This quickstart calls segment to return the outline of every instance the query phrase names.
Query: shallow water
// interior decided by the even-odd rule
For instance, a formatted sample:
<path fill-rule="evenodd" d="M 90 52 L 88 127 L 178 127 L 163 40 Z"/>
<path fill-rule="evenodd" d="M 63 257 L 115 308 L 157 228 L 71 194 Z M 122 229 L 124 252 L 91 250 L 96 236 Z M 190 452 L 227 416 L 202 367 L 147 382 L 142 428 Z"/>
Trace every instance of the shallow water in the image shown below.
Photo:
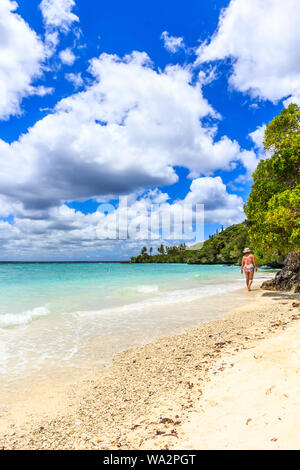
<path fill-rule="evenodd" d="M 144 264 L 138 265 L 111 263 L 99 264 L 76 264 L 32 264 L 0 265 L 0 386 L 3 391 L 12 391 L 20 387 L 24 388 L 53 376 L 72 381 L 78 376 L 90 372 L 110 360 L 113 354 L 123 349 L 141 344 L 160 336 L 183 331 L 204 321 L 217 319 L 244 300 L 245 293 L 236 290 L 244 286 L 244 280 L 240 273 L 240 268 L 233 266 L 209 266 L 170 264 Z M 270 277 L 270 271 L 262 271 L 257 276 Z"/>

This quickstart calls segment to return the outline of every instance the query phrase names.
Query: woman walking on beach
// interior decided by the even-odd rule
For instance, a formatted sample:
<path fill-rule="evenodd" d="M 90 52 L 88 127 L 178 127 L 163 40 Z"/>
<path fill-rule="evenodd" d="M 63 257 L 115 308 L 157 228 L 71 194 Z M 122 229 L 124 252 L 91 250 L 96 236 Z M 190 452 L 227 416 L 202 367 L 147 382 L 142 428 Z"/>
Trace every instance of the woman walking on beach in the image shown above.
<path fill-rule="evenodd" d="M 243 270 L 245 271 L 246 281 L 246 283 L 248 291 L 251 291 L 251 287 L 253 280 L 254 274 L 254 270 L 257 271 L 257 266 L 255 261 L 254 256 L 249 248 L 245 248 L 244 251 L 245 254 L 242 259 L 241 269 L 241 273 L 243 274 Z"/>

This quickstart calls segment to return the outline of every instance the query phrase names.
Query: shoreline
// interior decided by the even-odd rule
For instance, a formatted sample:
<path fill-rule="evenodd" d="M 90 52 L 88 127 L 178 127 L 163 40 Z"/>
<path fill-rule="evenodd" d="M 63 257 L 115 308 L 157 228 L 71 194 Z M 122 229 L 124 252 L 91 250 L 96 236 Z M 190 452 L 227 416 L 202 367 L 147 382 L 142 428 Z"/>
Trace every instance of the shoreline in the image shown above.
<path fill-rule="evenodd" d="M 13 399 L 23 399 L 22 394 L 26 397 L 33 387 L 37 392 L 44 387 L 56 388 L 57 384 L 63 386 L 71 385 L 88 378 L 96 373 L 111 366 L 112 358 L 117 354 L 128 349 L 137 348 L 166 336 L 171 336 L 181 334 L 198 326 L 203 322 L 218 320 L 222 318 L 225 312 L 229 312 L 245 301 L 249 296 L 246 290 L 239 285 L 222 292 L 203 293 L 194 287 L 191 289 L 201 295 L 197 298 L 185 298 L 184 304 L 182 299 L 178 302 L 178 294 L 181 290 L 167 291 L 168 296 L 172 299 L 171 305 L 155 303 L 151 305 L 152 299 L 143 299 L 138 302 L 125 305 L 134 322 L 140 322 L 140 318 L 147 325 L 147 316 L 151 316 L 150 328 L 144 330 L 138 327 L 135 334 L 120 336 L 118 332 L 109 340 L 109 344 L 104 343 L 104 347 L 97 347 L 102 341 L 95 334 L 93 346 L 88 345 L 89 349 L 86 360 L 77 365 L 54 369 L 46 367 L 34 373 L 34 368 L 29 369 L 29 373 L 19 374 L 12 378 L 3 376 L 0 382 L 0 403 L 11 403 Z M 130 312 L 130 306 L 136 309 L 136 305 L 144 307 L 137 319 L 135 313 Z M 254 293 L 250 296 L 252 302 L 254 298 Z M 182 289 L 183 295 L 188 290 Z M 255 282 L 261 282 L 261 278 Z M 96 349 L 97 355 L 93 354 Z M 124 315 L 122 312 L 121 320 Z M 205 304 L 205 310 L 202 309 Z"/>
<path fill-rule="evenodd" d="M 253 292 L 254 301 L 232 311 L 221 320 L 206 322 L 181 334 L 166 336 L 141 346 L 125 350 L 115 355 L 109 368 L 99 371 L 92 376 L 66 388 L 40 391 L 29 398 L 26 403 L 17 404 L 9 413 L 1 410 L 0 427 L 0 448 L 7 449 L 152 449 L 180 448 L 180 442 L 188 448 L 192 441 L 187 439 L 185 427 L 191 412 L 196 412 L 207 385 L 213 383 L 214 379 L 231 367 L 228 358 L 238 355 L 284 330 L 300 316 L 300 309 L 291 306 L 300 295 L 287 293 L 262 292 L 258 290 Z M 218 366 L 224 358 L 224 365 Z"/>

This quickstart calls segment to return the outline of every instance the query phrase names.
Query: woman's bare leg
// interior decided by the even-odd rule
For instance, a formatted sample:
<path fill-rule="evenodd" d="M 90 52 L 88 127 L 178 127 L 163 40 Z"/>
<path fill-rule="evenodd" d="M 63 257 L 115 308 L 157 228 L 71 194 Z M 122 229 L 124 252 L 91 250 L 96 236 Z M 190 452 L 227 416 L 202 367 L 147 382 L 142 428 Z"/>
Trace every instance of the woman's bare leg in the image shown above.
<path fill-rule="evenodd" d="M 249 272 L 247 271 L 245 271 L 246 284 L 248 291 L 249 289 Z"/>
<path fill-rule="evenodd" d="M 249 274 L 248 281 L 248 288 L 249 292 L 251 290 L 251 286 L 253 281 L 254 273 L 254 271 L 247 273 Z"/>

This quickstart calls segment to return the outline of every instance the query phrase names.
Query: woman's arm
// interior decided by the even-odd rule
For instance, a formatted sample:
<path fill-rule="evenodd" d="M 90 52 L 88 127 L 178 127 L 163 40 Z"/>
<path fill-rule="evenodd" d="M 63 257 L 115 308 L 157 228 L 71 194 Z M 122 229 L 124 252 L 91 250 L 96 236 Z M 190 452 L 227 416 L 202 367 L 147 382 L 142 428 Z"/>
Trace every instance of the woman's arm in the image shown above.
<path fill-rule="evenodd" d="M 245 260 L 243 256 L 241 266 L 241 272 L 243 275 L 243 268 Z"/>

